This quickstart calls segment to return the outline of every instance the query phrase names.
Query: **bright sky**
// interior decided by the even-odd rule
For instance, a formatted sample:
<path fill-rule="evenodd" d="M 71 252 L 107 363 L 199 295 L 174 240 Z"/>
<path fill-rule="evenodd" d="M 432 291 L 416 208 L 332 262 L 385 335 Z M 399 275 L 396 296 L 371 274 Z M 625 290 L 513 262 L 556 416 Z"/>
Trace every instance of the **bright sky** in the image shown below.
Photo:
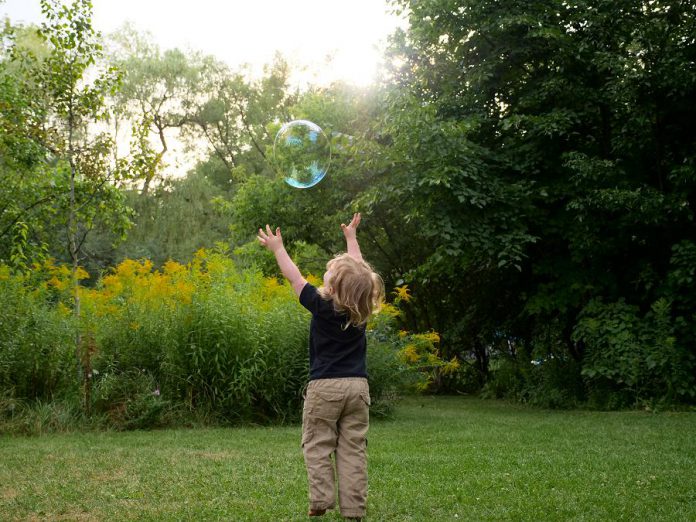
<path fill-rule="evenodd" d="M 258 74 L 265 63 L 270 63 L 276 50 L 281 51 L 294 67 L 307 67 L 305 75 L 297 80 L 323 84 L 340 79 L 359 85 L 367 85 L 374 79 L 387 36 L 402 22 L 392 14 L 386 0 L 93 0 L 95 28 L 105 34 L 115 31 L 127 21 L 131 21 L 138 31 L 148 31 L 162 50 L 176 47 L 201 51 L 224 60 L 234 68 L 248 62 Z M 39 0 L 7 0 L 0 4 L 0 19 L 7 15 L 14 22 L 41 23 Z"/>

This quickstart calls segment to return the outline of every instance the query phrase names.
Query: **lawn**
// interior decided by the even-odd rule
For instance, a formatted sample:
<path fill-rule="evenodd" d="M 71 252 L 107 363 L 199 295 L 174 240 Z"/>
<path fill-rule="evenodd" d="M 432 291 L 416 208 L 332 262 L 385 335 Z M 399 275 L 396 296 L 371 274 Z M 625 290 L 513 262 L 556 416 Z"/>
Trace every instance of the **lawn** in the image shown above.
<path fill-rule="evenodd" d="M 696 413 L 545 411 L 499 402 L 460 397 L 408 398 L 398 405 L 392 420 L 373 422 L 369 434 L 369 520 L 419 521 L 434 520 L 594 520 L 651 520 L 677 521 L 696 520 Z M 0 438 L 0 520 L 204 520 L 265 521 L 306 520 L 306 480 L 299 443 L 300 426 L 70 434 Z M 341 520 L 333 511 L 322 520 Z"/>

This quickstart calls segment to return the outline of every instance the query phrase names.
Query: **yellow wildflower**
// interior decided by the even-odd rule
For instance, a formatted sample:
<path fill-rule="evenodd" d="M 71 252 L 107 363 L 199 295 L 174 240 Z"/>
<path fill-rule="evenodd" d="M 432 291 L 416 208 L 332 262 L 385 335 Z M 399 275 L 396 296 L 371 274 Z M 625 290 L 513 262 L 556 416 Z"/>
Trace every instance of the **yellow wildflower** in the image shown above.
<path fill-rule="evenodd" d="M 307 282 L 308 282 L 314 286 L 317 287 L 323 283 L 323 281 L 318 277 L 312 274 L 307 274 L 306 278 Z"/>
<path fill-rule="evenodd" d="M 383 303 L 380 309 L 380 313 L 383 313 L 388 316 L 393 317 L 397 317 L 400 315 L 400 311 L 394 306 L 388 303 Z"/>
<path fill-rule="evenodd" d="M 127 278 L 131 278 L 134 276 L 139 265 L 136 260 L 129 259 L 125 259 L 116 267 L 115 274 L 120 277 Z"/>
<path fill-rule="evenodd" d="M 412 298 L 408 285 L 401 285 L 403 286 L 396 287 L 394 293 L 397 297 L 397 299 L 402 300 L 406 302 L 409 302 Z"/>
<path fill-rule="evenodd" d="M 204 263 L 208 256 L 207 252 L 204 247 L 195 252 L 193 259 L 187 266 L 193 274 L 200 274 L 202 271 Z"/>
<path fill-rule="evenodd" d="M 159 273 L 155 273 L 150 277 L 143 280 L 142 283 L 145 287 L 143 293 L 141 294 L 144 300 L 159 303 L 166 301 L 170 294 L 170 288 L 168 282 L 168 277 L 160 275 Z"/>
<path fill-rule="evenodd" d="M 185 267 L 179 263 L 175 261 L 171 260 L 167 260 L 163 267 L 163 271 L 165 274 L 174 275 L 178 274 L 184 271 Z"/>
<path fill-rule="evenodd" d="M 438 333 L 432 330 L 431 332 L 415 334 L 414 337 L 418 339 L 426 342 L 430 344 L 436 344 L 440 342 L 440 337 Z"/>
<path fill-rule="evenodd" d="M 190 304 L 192 299 L 192 295 L 194 291 L 194 287 L 189 283 L 185 281 L 178 281 L 175 285 L 176 292 L 178 296 L 180 301 L 186 304 Z"/>
<path fill-rule="evenodd" d="M 153 263 L 148 259 L 146 259 L 141 261 L 140 265 L 136 267 L 136 273 L 139 275 L 144 276 L 148 274 L 152 271 Z"/>
<path fill-rule="evenodd" d="M 460 364 L 459 360 L 454 356 L 452 359 L 443 365 L 441 370 L 443 374 L 452 374 L 456 372 L 460 368 Z"/>
<path fill-rule="evenodd" d="M 401 359 L 405 362 L 410 364 L 414 364 L 418 362 L 421 356 L 418 354 L 416 346 L 412 344 L 407 344 L 399 353 Z"/>
<path fill-rule="evenodd" d="M 56 289 L 61 290 L 65 289 L 68 283 L 64 280 L 59 279 L 55 276 L 54 276 L 46 282 L 49 284 L 47 285 L 55 287 Z"/>
<path fill-rule="evenodd" d="M 119 277 L 115 275 L 108 275 L 103 277 L 102 281 L 104 289 L 106 294 L 115 295 L 120 294 L 123 290 L 123 285 Z"/>
<path fill-rule="evenodd" d="M 264 278 L 263 285 L 264 290 L 267 295 L 273 294 L 280 286 L 278 282 L 277 278 L 273 277 Z"/>

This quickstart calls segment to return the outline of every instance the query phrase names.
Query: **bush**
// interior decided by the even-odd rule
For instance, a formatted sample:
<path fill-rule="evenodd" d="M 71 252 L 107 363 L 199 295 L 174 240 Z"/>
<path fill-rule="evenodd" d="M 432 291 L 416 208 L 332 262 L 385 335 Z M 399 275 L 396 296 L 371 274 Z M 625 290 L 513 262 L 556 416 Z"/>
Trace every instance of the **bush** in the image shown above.
<path fill-rule="evenodd" d="M 481 393 L 484 398 L 506 398 L 544 408 L 569 408 L 576 407 L 584 403 L 587 391 L 580 372 L 581 365 L 564 352 L 558 338 L 553 335 L 547 335 L 542 339 L 538 339 L 531 350 L 524 346 L 519 346 L 513 355 L 509 353 L 496 354 L 490 360 L 489 377 Z"/>
<path fill-rule="evenodd" d="M 401 364 L 397 357 L 397 351 L 392 343 L 377 340 L 370 337 L 368 339 L 367 361 L 371 401 L 370 414 L 376 417 L 385 417 L 390 414 L 397 400 L 406 391 L 410 378 L 408 369 Z"/>
<path fill-rule="evenodd" d="M 670 303 L 664 299 L 658 299 L 644 316 L 640 317 L 638 308 L 621 301 L 613 303 L 604 303 L 600 300 L 591 301 L 582 312 L 573 334 L 574 340 L 585 343 L 586 351 L 582 371 L 590 389 L 593 400 L 601 404 L 639 405 L 646 401 L 673 403 L 696 397 L 695 377 L 696 367 L 691 353 L 679 343 L 675 334 L 676 327 L 670 312 Z M 617 395 L 614 399 L 600 399 L 608 395 Z"/>
<path fill-rule="evenodd" d="M 307 348 L 310 317 L 288 284 L 252 268 L 239 269 L 223 251 L 199 251 L 187 266 L 169 261 L 159 271 L 148 261 L 125 260 L 92 287 L 80 287 L 81 309 L 80 325 L 83 340 L 82 369 L 77 363 L 74 345 L 75 322 L 69 306 L 69 269 L 54 267 L 31 274 L 32 281 L 0 271 L 3 303 L 14 315 L 0 323 L 0 381 L 6 400 L 1 415 L 6 419 L 33 408 L 33 417 L 46 417 L 43 405 L 59 398 L 79 411 L 84 400 L 91 400 L 92 424 L 121 429 L 140 429 L 179 423 L 240 423 L 297 422 L 301 419 L 302 390 L 308 378 Z M 375 415 L 387 414 L 409 372 L 397 359 L 395 330 L 379 319 L 370 334 L 368 360 Z M 86 392 L 84 378 L 90 379 L 91 397 Z M 31 402 L 38 397 L 43 403 Z"/>
<path fill-rule="evenodd" d="M 308 378 L 307 354 L 309 314 L 299 303 L 290 285 L 251 268 L 240 270 L 224 253 L 200 251 L 187 266 L 169 262 L 158 272 L 147 262 L 124 261 L 95 288 L 85 294 L 85 309 L 89 310 L 97 335 L 99 350 L 94 359 L 96 372 L 118 374 L 138 369 L 152 377 L 163 398 L 174 404 L 182 404 L 191 412 L 198 412 L 222 422 L 295 422 L 300 419 L 302 400 L 301 392 Z M 374 413 L 387 411 L 397 388 L 398 373 L 395 353 L 386 346 L 370 342 L 370 379 L 375 401 Z M 382 334 L 396 338 L 392 329 Z"/>
<path fill-rule="evenodd" d="M 134 369 L 118 373 L 106 373 L 101 378 L 95 379 L 93 394 L 95 412 L 106 416 L 110 427 L 117 429 L 148 429 L 161 425 L 161 417 L 168 404 L 160 396 L 160 391 L 153 377 L 145 371 Z"/>
<path fill-rule="evenodd" d="M 265 278 L 254 269 L 240 270 L 223 253 L 200 251 L 188 266 L 168 261 L 161 271 L 154 270 L 148 262 L 127 261 L 118 266 L 89 296 L 100 348 L 93 361 L 97 371 L 123 373 L 137 368 L 152 376 L 163 397 L 175 403 L 183 403 L 191 410 L 202 410 L 229 422 L 260 422 L 294 420 L 298 418 L 301 404 L 300 391 L 306 379 L 307 316 L 288 285 L 279 283 L 276 278 Z"/>
<path fill-rule="evenodd" d="M 394 405 L 400 396 L 417 388 L 419 383 L 424 383 L 427 379 L 417 367 L 404 361 L 402 353 L 404 344 L 404 336 L 397 333 L 396 328 L 396 319 L 398 312 L 392 305 L 384 305 L 379 313 L 373 317 L 368 325 L 367 338 L 368 347 L 367 352 L 367 362 L 372 404 L 370 409 L 372 416 L 383 417 L 390 415 Z"/>
<path fill-rule="evenodd" d="M 513 357 L 504 356 L 491 359 L 489 365 L 489 376 L 487 381 L 481 391 L 481 397 L 486 398 L 497 398 L 495 399 L 508 398 L 518 400 L 522 399 L 522 392 L 525 387 L 525 382 L 523 374 L 520 367 L 522 363 Z"/>
<path fill-rule="evenodd" d="M 54 273 L 59 270 L 51 264 L 39 267 L 30 275 L 12 273 L 8 267 L 0 265 L 0 363 L 0 390 L 11 391 L 12 396 L 22 399 L 37 399 L 49 401 L 74 385 L 78 369 L 78 363 L 75 351 L 75 330 L 71 311 L 59 301 L 59 292 L 51 282 L 57 282 Z"/>
<path fill-rule="evenodd" d="M 524 385 L 519 393 L 520 399 L 524 402 L 535 406 L 547 408 L 572 408 L 577 407 L 585 401 L 585 387 L 580 373 L 581 365 L 568 356 L 557 354 L 543 359 L 534 359 L 532 364 L 523 366 L 525 375 Z"/>

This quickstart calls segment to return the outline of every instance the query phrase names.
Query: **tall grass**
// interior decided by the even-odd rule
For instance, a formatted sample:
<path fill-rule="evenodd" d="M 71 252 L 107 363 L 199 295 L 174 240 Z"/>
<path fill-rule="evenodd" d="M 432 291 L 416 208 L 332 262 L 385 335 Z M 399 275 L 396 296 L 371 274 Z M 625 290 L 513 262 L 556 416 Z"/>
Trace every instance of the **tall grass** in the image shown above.
<path fill-rule="evenodd" d="M 7 266 L 0 266 L 0 357 L 0 395 L 6 397 L 16 397 L 24 399 L 50 399 L 71 389 L 78 372 L 74 334 L 74 323 L 69 309 L 61 305 L 56 288 L 46 282 L 56 277 L 57 269 L 40 267 L 36 274 L 12 274 Z M 67 272 L 63 272 L 63 277 L 67 277 Z"/>
<path fill-rule="evenodd" d="M 31 431 L 29 418 L 42 419 L 41 404 L 52 403 L 56 418 L 66 411 L 86 411 L 89 416 L 72 415 L 73 424 L 105 425 L 119 429 L 143 428 L 190 423 L 192 418 L 221 424 L 240 423 L 294 422 L 299 418 L 304 384 L 308 377 L 308 312 L 302 308 L 289 285 L 253 269 L 241 269 L 223 252 L 201 250 L 187 266 L 169 261 L 159 270 L 148 261 L 125 260 L 93 286 L 80 288 L 82 314 L 79 321 L 83 344 L 80 348 L 81 376 L 74 341 L 76 323 L 72 313 L 67 270 L 49 264 L 38 268 L 30 281 L 4 271 L 1 281 L 6 306 L 11 306 L 15 316 L 0 331 L 0 375 L 4 397 L 15 400 L 13 412 L 6 409 L 3 418 L 15 418 L 13 431 Z M 396 334 L 388 314 L 379 320 L 379 338 L 372 335 L 374 348 L 369 357 L 376 414 L 387 413 L 399 387 L 401 364 L 397 356 Z M 45 420 L 44 425 L 55 428 L 66 423 Z M 16 421 L 19 410 L 25 412 L 22 422 Z"/>

